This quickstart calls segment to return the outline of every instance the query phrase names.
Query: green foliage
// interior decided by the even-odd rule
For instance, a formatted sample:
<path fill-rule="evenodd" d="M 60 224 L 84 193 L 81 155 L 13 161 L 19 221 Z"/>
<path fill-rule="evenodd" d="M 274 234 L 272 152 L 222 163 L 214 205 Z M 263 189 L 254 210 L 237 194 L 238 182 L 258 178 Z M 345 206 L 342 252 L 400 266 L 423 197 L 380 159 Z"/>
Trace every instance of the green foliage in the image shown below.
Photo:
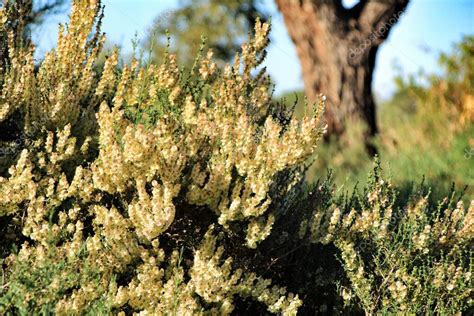
<path fill-rule="evenodd" d="M 188 0 L 181 2 L 179 8 L 166 11 L 157 17 L 146 41 L 146 47 L 152 51 L 151 57 L 155 61 L 160 61 L 167 50 L 180 56 L 180 64 L 187 67 L 191 67 L 202 43 L 202 35 L 206 40 L 206 46 L 214 51 L 216 60 L 221 65 L 229 61 L 240 50 L 240 46 L 247 40 L 247 34 L 253 32 L 253 26 L 258 16 L 265 22 L 265 17 L 257 8 L 259 1 L 249 0 L 233 0 L 229 1 L 215 0 Z M 169 33 L 171 37 L 171 47 L 165 39 Z"/>
<path fill-rule="evenodd" d="M 402 311 L 409 314 L 453 314 L 461 310 L 466 310 L 472 302 L 470 297 L 473 285 L 471 276 L 473 268 L 471 242 L 471 238 L 467 232 L 472 210 L 465 210 L 459 197 L 454 194 L 433 206 L 428 203 L 428 194 L 422 189 L 412 194 L 406 206 L 400 209 L 396 205 L 397 191 L 385 180 L 381 178 L 380 167 L 376 167 L 364 196 L 358 196 L 359 207 L 352 208 L 335 235 L 335 244 L 340 249 L 343 266 L 351 282 L 351 287 L 343 290 L 346 301 L 350 302 L 354 294 L 365 311 L 372 313 L 394 313 Z"/>
<path fill-rule="evenodd" d="M 83 312 L 87 315 L 110 315 L 111 307 L 106 294 L 107 289 L 102 286 L 100 280 L 100 272 L 83 261 L 85 257 L 83 253 L 67 259 L 57 259 L 54 246 L 45 248 L 47 252 L 41 258 L 32 254 L 26 259 L 16 263 L 13 270 L 9 271 L 7 277 L 7 283 L 1 285 L 5 290 L 0 297 L 0 314 L 10 314 L 29 315 L 33 312 L 42 315 L 50 315 L 54 314 L 59 301 L 65 296 L 87 284 L 93 285 L 89 290 L 95 292 L 97 297 L 91 300 L 87 307 Z M 112 277 L 111 284 L 116 281 Z"/>

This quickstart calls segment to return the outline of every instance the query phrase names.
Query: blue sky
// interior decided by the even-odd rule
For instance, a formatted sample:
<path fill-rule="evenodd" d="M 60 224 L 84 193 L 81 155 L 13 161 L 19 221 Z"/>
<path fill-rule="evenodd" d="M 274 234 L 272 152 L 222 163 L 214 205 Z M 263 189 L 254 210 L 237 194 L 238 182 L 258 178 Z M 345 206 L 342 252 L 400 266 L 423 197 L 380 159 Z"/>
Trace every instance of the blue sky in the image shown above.
<path fill-rule="evenodd" d="M 405 74 L 418 72 L 422 69 L 428 73 L 440 71 L 437 65 L 437 57 L 440 51 L 449 51 L 454 43 L 460 41 L 464 35 L 474 35 L 474 0 L 412 0 L 405 13 L 393 29 L 388 40 L 381 47 L 378 54 L 373 86 L 376 95 L 383 98 L 389 97 L 393 91 L 393 78 L 399 73 L 398 68 L 402 69 Z M 176 8 L 179 4 L 179 0 L 102 0 L 106 6 L 103 27 L 109 41 L 122 46 L 125 52 L 130 51 L 132 40 L 137 33 L 138 38 L 144 38 L 148 29 L 155 18 L 161 15 L 166 18 L 169 12 Z M 275 80 L 277 94 L 287 91 L 292 91 L 303 87 L 299 62 L 293 45 L 286 31 L 282 18 L 272 0 L 264 0 L 264 6 L 272 15 L 272 41 L 266 63 L 267 69 Z M 38 46 L 38 55 L 41 55 L 55 45 L 57 32 L 57 23 L 67 21 L 67 13 L 52 18 L 34 34 L 34 39 Z M 357 0 L 344 0 L 348 6 Z"/>

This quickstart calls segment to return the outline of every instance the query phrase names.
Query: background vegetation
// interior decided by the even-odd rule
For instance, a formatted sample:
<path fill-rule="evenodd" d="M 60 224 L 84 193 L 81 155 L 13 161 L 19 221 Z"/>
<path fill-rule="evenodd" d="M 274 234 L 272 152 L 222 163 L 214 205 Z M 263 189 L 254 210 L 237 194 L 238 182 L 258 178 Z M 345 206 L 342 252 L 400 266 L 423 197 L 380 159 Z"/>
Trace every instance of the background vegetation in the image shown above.
<path fill-rule="evenodd" d="M 466 196 L 473 196 L 474 174 L 472 151 L 474 143 L 474 120 L 473 99 L 474 79 L 472 71 L 474 63 L 474 37 L 468 36 L 461 42 L 456 44 L 451 51 L 440 55 L 439 62 L 443 70 L 441 74 L 422 74 L 405 79 L 401 76 L 395 79 L 397 88 L 393 97 L 389 100 L 381 103 L 378 108 L 380 134 L 374 141 L 386 172 L 399 187 L 407 189 L 422 180 L 433 189 L 433 196 L 440 197 L 448 192 L 453 185 L 462 191 L 466 187 Z M 358 183 L 364 183 L 368 172 L 372 169 L 372 158 L 366 153 L 357 136 L 351 135 L 361 133 L 362 126 L 355 124 L 347 135 L 341 139 L 333 139 L 323 144 L 308 175 L 308 179 L 312 181 L 329 170 L 338 170 L 334 174 L 336 184 L 343 190 L 350 190 Z M 288 105 L 297 104 L 297 115 L 304 114 L 305 100 L 302 92 L 294 92 L 283 96 Z"/>

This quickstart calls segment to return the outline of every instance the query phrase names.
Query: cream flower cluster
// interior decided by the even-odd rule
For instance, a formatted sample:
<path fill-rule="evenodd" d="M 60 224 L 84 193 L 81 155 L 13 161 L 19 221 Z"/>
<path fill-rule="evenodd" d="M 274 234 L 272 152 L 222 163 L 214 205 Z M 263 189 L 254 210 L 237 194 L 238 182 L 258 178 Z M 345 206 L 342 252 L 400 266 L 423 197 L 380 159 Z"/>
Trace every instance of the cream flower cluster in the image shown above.
<path fill-rule="evenodd" d="M 118 80 L 117 88 L 111 106 L 103 102 L 97 115 L 100 149 L 99 156 L 92 166 L 95 188 L 111 193 L 123 192 L 132 187 L 137 187 L 140 203 L 148 199 L 157 206 L 136 204 L 129 209 L 132 220 L 148 239 L 154 239 L 173 219 L 172 199 L 182 190 L 186 190 L 190 203 L 210 206 L 219 216 L 219 223 L 225 227 L 232 221 L 248 221 L 248 245 L 253 248 L 270 233 L 274 215 L 266 213 L 272 201 L 268 193 L 275 176 L 280 171 L 303 162 L 315 152 L 317 141 L 323 132 L 320 120 L 323 105 L 322 101 L 311 115 L 299 121 L 293 118 L 286 130 L 270 116 L 266 117 L 262 126 L 256 125 L 256 119 L 269 109 L 268 81 L 246 78 L 248 74 L 239 72 L 242 59 L 244 67 L 256 67 L 253 60 L 250 66 L 250 54 L 261 54 L 269 28 L 257 22 L 255 38 L 246 47 L 233 68 L 229 66 L 222 77 L 213 77 L 206 74 L 215 72 L 210 53 L 202 62 L 201 75 L 209 92 L 199 98 L 178 85 L 181 80 L 175 57 L 168 56 L 165 65 L 158 67 L 152 65 L 138 70 L 138 63 L 134 62 L 130 68 L 125 67 L 119 79 L 112 76 L 111 66 L 117 63 L 115 54 L 105 65 L 104 76 L 111 74 L 109 80 L 101 79 L 96 94 L 101 95 L 105 89 L 106 82 Z M 148 198 L 143 186 L 155 180 L 153 198 Z M 191 168 L 190 183 L 184 188 L 181 182 L 185 177 L 184 167 Z M 176 106 L 176 112 L 166 113 L 166 106 Z M 159 223 L 158 217 L 168 218 L 167 223 Z M 145 123 L 152 119 L 157 123 L 150 127 Z M 251 87 L 256 94 L 245 93 Z M 164 94 L 168 96 L 164 103 L 160 97 Z M 207 161 L 202 161 L 201 156 L 208 156 Z M 147 208 L 150 215 L 142 214 Z"/>
<path fill-rule="evenodd" d="M 402 210 L 394 206 L 395 199 L 390 183 L 378 179 L 367 193 L 367 203 L 344 213 L 335 205 L 325 209 L 315 211 L 310 219 L 301 223 L 299 233 L 301 239 L 309 238 L 312 242 L 326 244 L 332 241 L 340 249 L 345 272 L 350 281 L 350 287 L 343 287 L 341 295 L 348 304 L 356 298 L 368 314 L 378 311 L 412 313 L 428 312 L 432 307 L 442 314 L 455 312 L 472 294 L 473 285 L 471 277 L 472 271 L 472 255 L 468 249 L 474 237 L 473 223 L 474 200 L 466 210 L 462 202 L 453 205 L 445 202 L 436 211 L 429 207 L 428 196 L 421 196 L 415 199 Z M 419 302 L 436 301 L 434 307 L 426 306 Z"/>
<path fill-rule="evenodd" d="M 106 60 L 101 75 L 97 75 L 94 66 L 105 39 L 100 30 L 100 4 L 91 0 L 77 0 L 73 2 L 69 24 L 60 27 L 57 48 L 46 55 L 37 72 L 34 71 L 33 47 L 18 47 L 9 40 L 11 67 L 5 71 L 0 101 L 0 121 L 6 120 L 16 108 L 25 113 L 25 131 L 31 139 L 4 177 L 0 177 L 0 216 L 10 216 L 15 226 L 27 240 L 18 254 L 11 254 L 7 260 L 10 278 L 5 288 L 15 295 L 26 294 L 17 300 L 29 306 L 53 306 L 57 314 L 80 314 L 105 306 L 117 313 L 130 309 L 140 314 L 231 314 L 237 296 L 263 303 L 270 312 L 294 316 L 302 302 L 298 297 L 269 280 L 235 266 L 231 257 L 225 258 L 221 240 L 210 229 L 198 247 L 186 249 L 188 261 L 181 260 L 177 247 L 166 244 L 169 230 L 177 225 L 183 212 L 193 212 L 193 208 L 203 207 L 218 220 L 215 224 L 228 234 L 231 222 L 242 222 L 248 247 L 254 248 L 271 233 L 276 214 L 270 207 L 272 200 L 270 189 L 278 172 L 302 165 L 315 151 L 317 141 L 323 132 L 320 120 L 323 105 L 322 100 L 311 114 L 299 121 L 294 119 L 286 126 L 270 115 L 272 106 L 269 79 L 262 74 L 255 76 L 250 74 L 264 59 L 270 25 L 257 22 L 254 37 L 243 48 L 242 55 L 222 72 L 218 70 L 210 52 L 200 60 L 198 78 L 187 78 L 178 67 L 176 56 L 168 55 L 162 65 L 143 65 L 137 60 L 119 69 L 117 50 Z M 25 276 L 33 278 L 34 289 L 43 287 L 37 279 L 52 283 L 47 292 L 24 289 L 15 293 Z M 0 304 L 0 315 L 10 307 Z"/>

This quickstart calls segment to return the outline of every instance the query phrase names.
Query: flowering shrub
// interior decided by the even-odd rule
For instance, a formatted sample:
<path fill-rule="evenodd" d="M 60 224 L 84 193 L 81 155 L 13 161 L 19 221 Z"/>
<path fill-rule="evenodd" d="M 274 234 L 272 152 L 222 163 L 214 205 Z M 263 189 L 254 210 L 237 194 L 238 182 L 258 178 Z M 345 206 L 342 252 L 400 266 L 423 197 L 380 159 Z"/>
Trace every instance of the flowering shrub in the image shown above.
<path fill-rule="evenodd" d="M 178 69 L 176 57 L 166 53 L 162 65 L 146 64 L 137 59 L 120 69 L 117 50 L 108 57 L 100 74 L 93 68 L 105 38 L 100 31 L 101 7 L 96 0 L 75 0 L 68 25 L 60 28 L 57 47 L 35 68 L 32 45 L 17 39 L 9 26 L 16 6 L 7 4 L 0 14 L 0 32 L 8 35 L 7 56 L 1 69 L 0 124 L 19 118 L 17 130 L 27 140 L 13 146 L 4 171 L 0 169 L 0 249 L 3 273 L 0 288 L 0 314 L 56 313 L 61 314 L 186 314 L 275 313 L 294 315 L 299 311 L 325 311 L 363 308 L 367 311 L 411 311 L 407 299 L 429 300 L 438 312 L 459 311 L 467 307 L 472 287 L 470 280 L 472 253 L 465 254 L 472 239 L 472 206 L 467 210 L 442 203 L 436 216 L 429 214 L 427 206 L 414 201 L 405 211 L 394 209 L 394 193 L 387 193 L 389 186 L 379 181 L 372 184 L 368 196 L 346 200 L 338 198 L 328 179 L 312 187 L 303 182 L 306 162 L 313 154 L 324 129 L 320 120 L 323 107 L 322 100 L 299 121 L 292 116 L 292 111 L 271 102 L 270 81 L 263 71 L 253 71 L 264 61 L 270 25 L 257 22 L 254 37 L 244 44 L 233 65 L 218 69 L 212 59 L 212 52 L 199 56 L 189 73 Z M 377 256 L 366 255 L 370 248 L 357 246 L 366 241 Z M 404 255 L 388 262 L 391 255 L 403 251 Z M 384 242 L 392 242 L 393 248 L 386 249 Z"/>
<path fill-rule="evenodd" d="M 227 66 L 222 74 L 218 74 L 210 51 L 188 77 L 178 70 L 175 56 L 167 55 L 163 64 L 140 67 L 138 59 L 122 69 L 117 68 L 118 51 L 107 59 L 101 76 L 96 76 L 93 66 L 105 39 L 100 32 L 100 8 L 97 1 L 74 1 L 69 26 L 60 28 L 57 48 L 48 54 L 35 72 L 32 47 L 16 46 L 13 40 L 9 41 L 9 65 L 4 69 L 2 94 L 1 121 L 16 111 L 23 114 L 25 131 L 31 131 L 38 121 L 42 128 L 34 133 L 5 178 L 0 179 L 0 215 L 8 217 L 13 229 L 20 231 L 23 239 L 20 251 L 9 256 L 6 261 L 12 274 L 2 307 L 5 312 L 18 303 L 20 310 L 43 308 L 54 303 L 56 313 L 83 312 L 105 297 L 107 304 L 118 310 L 124 308 L 157 313 L 175 309 L 176 313 L 207 310 L 226 314 L 233 310 L 234 295 L 262 302 L 272 312 L 294 313 L 301 302 L 298 297 L 249 271 L 234 268 L 231 257 L 225 254 L 211 225 L 195 248 L 192 261 L 178 264 L 177 251 L 160 245 L 163 236 L 177 220 L 177 212 L 198 212 L 194 208 L 201 207 L 214 216 L 222 232 L 242 229 L 247 246 L 253 248 L 269 235 L 278 210 L 269 208 L 274 198 L 270 188 L 277 173 L 294 168 L 313 153 L 322 130 L 319 125 L 321 106 L 301 121 L 280 122 L 274 109 L 270 108 L 269 81 L 264 74 L 254 77 L 250 74 L 263 60 L 269 25 L 257 23 L 255 36 L 243 48 L 233 67 Z M 19 291 L 25 264 L 29 264 L 28 270 L 48 278 L 50 295 L 32 290 Z M 70 278 L 74 271 L 84 277 Z M 95 24 L 97 30 L 89 36 Z"/>
<path fill-rule="evenodd" d="M 306 221 L 302 222 L 300 238 L 307 238 L 316 243 L 334 243 L 340 252 L 340 259 L 350 284 L 340 286 L 340 292 L 345 304 L 351 304 L 354 300 L 368 313 L 392 313 L 425 314 L 433 312 L 439 314 L 454 314 L 472 305 L 472 291 L 473 285 L 471 277 L 473 265 L 472 241 L 474 232 L 474 200 L 466 210 L 462 201 L 455 202 L 454 194 L 440 202 L 436 209 L 428 204 L 428 194 L 421 191 L 413 194 L 409 203 L 401 208 L 396 205 L 396 192 L 390 183 L 380 178 L 380 167 L 377 166 L 364 196 L 354 198 L 342 206 L 334 204 L 324 210 L 318 210 Z"/>

